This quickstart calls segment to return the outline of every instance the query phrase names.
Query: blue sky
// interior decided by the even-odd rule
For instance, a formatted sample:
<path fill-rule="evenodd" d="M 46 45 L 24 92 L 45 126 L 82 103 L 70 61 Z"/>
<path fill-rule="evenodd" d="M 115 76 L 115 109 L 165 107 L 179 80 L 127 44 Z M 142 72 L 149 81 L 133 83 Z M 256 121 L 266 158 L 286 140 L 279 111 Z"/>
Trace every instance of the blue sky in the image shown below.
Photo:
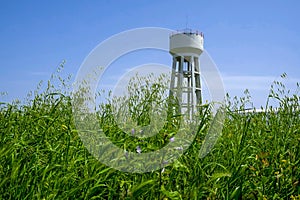
<path fill-rule="evenodd" d="M 16 98 L 23 99 L 29 91 L 35 89 L 40 80 L 47 81 L 62 60 L 66 60 L 64 74 L 71 74 L 75 75 L 84 59 L 94 47 L 104 40 L 113 35 L 126 30 L 141 27 L 160 27 L 178 30 L 187 27 L 205 32 L 205 48 L 216 63 L 222 75 L 226 90 L 231 95 L 241 95 L 246 87 L 250 90 L 255 106 L 264 105 L 272 81 L 280 76 L 285 71 L 288 75 L 290 83 L 300 82 L 300 1 L 259 0 L 247 1 L 233 1 L 169 0 L 163 0 L 91 1 L 0 1 L 0 60 L 0 92 L 8 92 L 8 96 L 0 97 L 2 101 L 9 101 Z M 153 62 L 158 62 L 161 57 L 157 56 Z M 168 61 L 171 56 L 162 58 Z"/>

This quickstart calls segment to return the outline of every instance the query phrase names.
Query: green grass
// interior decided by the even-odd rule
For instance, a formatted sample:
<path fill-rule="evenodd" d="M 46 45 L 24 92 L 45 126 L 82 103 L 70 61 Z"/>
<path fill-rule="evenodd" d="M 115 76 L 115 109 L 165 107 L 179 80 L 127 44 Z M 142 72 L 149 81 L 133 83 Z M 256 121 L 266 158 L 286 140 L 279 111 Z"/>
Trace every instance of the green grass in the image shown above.
<path fill-rule="evenodd" d="M 275 99 L 279 104 L 278 109 L 269 108 L 268 112 L 239 113 L 238 110 L 244 109 L 249 100 L 248 94 L 244 97 L 228 100 L 227 113 L 222 135 L 213 150 L 201 160 L 198 156 L 201 145 L 209 126 L 211 116 L 207 113 L 210 108 L 209 104 L 204 110 L 201 116 L 201 124 L 195 140 L 185 154 L 176 161 L 161 170 L 140 174 L 125 173 L 110 168 L 100 163 L 87 151 L 79 137 L 73 120 L 71 100 L 64 80 L 60 79 L 63 88 L 59 90 L 49 83 L 45 91 L 35 93 L 33 100 L 28 100 L 24 103 L 1 103 L 0 116 L 0 199 L 242 199 L 300 199 L 300 124 L 299 93 L 289 94 L 280 82 L 276 82 L 272 85 L 269 99 Z M 120 147 L 124 147 L 121 140 L 126 142 L 129 150 L 134 151 L 138 141 L 125 134 L 120 138 L 120 130 L 108 119 L 109 114 L 99 118 L 103 125 L 107 125 L 107 133 L 115 143 L 119 142 Z M 155 149 L 166 144 L 171 136 L 165 133 L 177 130 L 172 126 L 165 126 L 163 131 L 153 138 L 146 142 L 144 148 Z"/>

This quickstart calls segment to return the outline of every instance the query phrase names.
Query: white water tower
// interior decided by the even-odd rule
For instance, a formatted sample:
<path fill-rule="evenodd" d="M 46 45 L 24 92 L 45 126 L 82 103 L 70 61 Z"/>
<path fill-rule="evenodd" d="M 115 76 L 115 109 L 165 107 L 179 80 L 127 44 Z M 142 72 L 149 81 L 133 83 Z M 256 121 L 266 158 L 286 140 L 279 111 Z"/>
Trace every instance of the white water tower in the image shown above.
<path fill-rule="evenodd" d="M 200 67 L 199 58 L 203 50 L 204 35 L 200 32 L 189 30 L 185 30 L 183 31 L 179 31 L 170 35 L 170 54 L 173 56 L 172 71 L 170 87 L 170 96 L 175 97 L 178 101 L 179 105 L 179 112 L 186 115 L 187 119 L 191 119 L 192 115 L 197 111 L 197 106 L 202 103 L 201 87 L 200 76 Z"/>

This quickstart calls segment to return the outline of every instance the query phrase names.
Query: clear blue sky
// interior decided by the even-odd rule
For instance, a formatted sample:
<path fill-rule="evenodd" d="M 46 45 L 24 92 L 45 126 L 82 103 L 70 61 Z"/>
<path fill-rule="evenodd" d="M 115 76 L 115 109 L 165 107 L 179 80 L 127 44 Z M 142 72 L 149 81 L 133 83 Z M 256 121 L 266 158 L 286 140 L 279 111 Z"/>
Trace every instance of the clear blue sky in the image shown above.
<path fill-rule="evenodd" d="M 30 90 L 34 90 L 40 80 L 48 80 L 62 60 L 66 60 L 65 74 L 75 74 L 86 56 L 98 44 L 112 35 L 129 29 L 141 27 L 162 27 L 176 30 L 188 27 L 202 31 L 205 35 L 205 47 L 217 65 L 223 77 L 226 90 L 232 95 L 241 95 L 244 89 L 249 88 L 256 106 L 264 104 L 271 82 L 281 74 L 286 71 L 291 82 L 300 81 L 300 1 L 285 1 L 279 0 L 227 1 L 175 0 L 151 0 L 73 1 L 0 1 L 0 12 L 0 81 L 0 92 L 8 92 L 8 97 L 1 97 L 1 101 L 18 98 L 22 100 Z"/>

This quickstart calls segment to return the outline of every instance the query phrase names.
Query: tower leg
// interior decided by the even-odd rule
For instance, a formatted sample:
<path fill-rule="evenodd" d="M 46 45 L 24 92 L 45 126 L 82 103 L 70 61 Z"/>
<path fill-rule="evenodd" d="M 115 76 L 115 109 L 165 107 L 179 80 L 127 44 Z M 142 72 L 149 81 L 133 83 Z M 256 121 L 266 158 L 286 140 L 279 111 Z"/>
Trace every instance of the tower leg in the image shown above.
<path fill-rule="evenodd" d="M 195 81 L 196 87 L 195 92 L 196 94 L 197 104 L 202 104 L 201 86 L 200 75 L 199 59 L 196 56 L 195 59 Z"/>
<path fill-rule="evenodd" d="M 182 56 L 180 56 L 180 59 L 178 67 L 179 67 L 178 72 L 179 72 L 178 74 L 177 91 L 177 98 L 179 103 L 179 107 L 178 109 L 180 114 L 182 110 L 182 95 L 183 79 L 183 69 L 184 57 Z"/>

